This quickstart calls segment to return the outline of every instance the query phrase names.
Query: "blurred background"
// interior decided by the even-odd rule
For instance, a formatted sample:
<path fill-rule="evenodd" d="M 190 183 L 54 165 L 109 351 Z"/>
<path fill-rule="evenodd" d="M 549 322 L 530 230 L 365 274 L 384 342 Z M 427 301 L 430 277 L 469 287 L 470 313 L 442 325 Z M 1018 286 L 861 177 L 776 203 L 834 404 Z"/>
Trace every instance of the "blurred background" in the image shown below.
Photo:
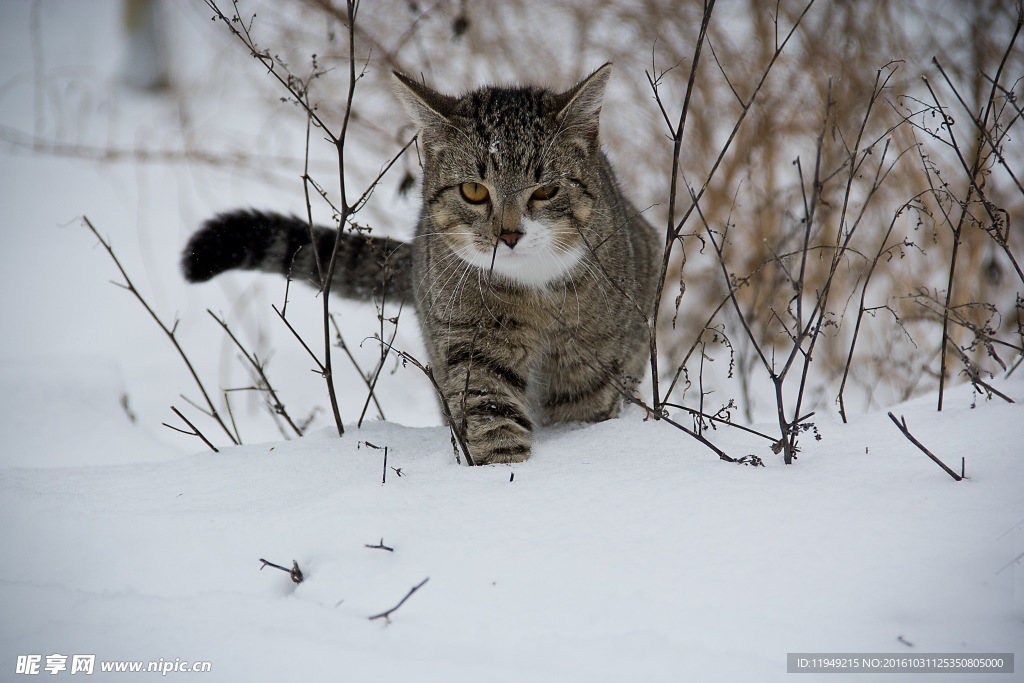
<path fill-rule="evenodd" d="M 601 137 L 625 191 L 658 229 L 675 228 L 657 337 L 662 399 L 714 413 L 725 406 L 739 422 L 772 419 L 777 400 L 762 358 L 780 365 L 793 348 L 793 332 L 827 290 L 808 374 L 787 384 L 787 398 L 803 395 L 803 410 L 835 411 L 842 391 L 848 412 L 878 409 L 938 386 L 946 318 L 948 382 L 1003 374 L 1020 357 L 1024 289 L 1017 223 L 1024 200 L 1019 90 L 1024 72 L 1019 3 L 1010 0 L 796 1 L 720 0 L 713 9 L 692 85 L 671 209 L 673 132 L 686 96 L 706 4 L 689 0 L 512 0 L 505 2 L 374 0 L 359 4 L 353 31 L 356 74 L 344 169 L 350 201 L 360 196 L 414 133 L 390 90 L 390 71 L 399 70 L 452 94 L 486 83 L 521 81 L 564 89 L 608 60 L 616 65 L 602 114 Z M 261 359 L 295 413 L 315 426 L 330 425 L 322 379 L 269 307 L 284 301 L 284 282 L 245 273 L 186 289 L 177 273 L 178 253 L 192 232 L 213 212 L 244 206 L 305 215 L 304 172 L 325 192 L 310 202 L 315 220 L 332 225 L 340 191 L 337 153 L 266 65 L 282 75 L 335 134 L 341 128 L 349 84 L 349 7 L 337 0 L 218 3 L 219 9 L 265 55 L 262 63 L 207 3 L 133 0 L 80 3 L 37 0 L 0 4 L 0 158 L 5 335 L 0 361 L 52 371 L 55 362 L 109 366 L 130 417 L 156 426 L 191 388 L 173 351 L 136 301 L 107 283 L 117 271 L 75 218 L 84 214 L 106 235 L 152 306 L 172 325 L 213 387 L 242 389 L 255 381 L 206 309 L 222 314 Z M 378 234 L 410 238 L 418 208 L 419 168 L 414 146 L 385 174 L 353 222 Z M 439 422 L 427 381 L 392 358 L 385 362 L 377 394 L 387 418 L 412 425 Z M 396 334 L 374 306 L 338 303 L 339 325 L 365 374 L 381 357 L 374 335 Z M 251 439 L 279 437 L 258 390 L 229 398 Z M 317 339 L 320 304 L 313 291 L 296 287 L 289 292 L 289 317 L 308 339 Z M 336 353 L 345 421 L 358 419 L 367 395 L 358 372 Z M 424 357 L 410 311 L 399 321 L 394 346 Z M 699 211 L 690 211 L 690 193 L 700 194 Z"/>

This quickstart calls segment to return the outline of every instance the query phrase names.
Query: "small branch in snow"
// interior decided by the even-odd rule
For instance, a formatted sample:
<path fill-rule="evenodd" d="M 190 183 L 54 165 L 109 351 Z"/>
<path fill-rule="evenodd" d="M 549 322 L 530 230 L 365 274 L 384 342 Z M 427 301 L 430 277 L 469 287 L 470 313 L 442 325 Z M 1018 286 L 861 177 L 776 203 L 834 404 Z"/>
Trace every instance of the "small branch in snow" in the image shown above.
<path fill-rule="evenodd" d="M 298 585 L 300 583 L 305 579 L 296 561 L 293 560 L 293 565 L 291 569 L 284 567 L 261 558 L 260 561 L 264 565 L 259 569 L 261 570 L 267 566 L 269 566 L 289 573 L 291 580 Z"/>
<path fill-rule="evenodd" d="M 904 417 L 897 419 L 893 413 L 889 411 L 888 416 L 909 441 L 919 448 L 923 452 L 937 464 L 956 481 L 960 481 L 966 477 L 963 474 L 963 466 L 961 474 L 957 474 L 932 453 L 919 441 L 910 433 Z"/>
<path fill-rule="evenodd" d="M 390 552 L 394 552 L 394 548 L 383 545 L 383 538 L 381 538 L 378 544 L 374 545 L 368 544 L 364 544 L 364 547 L 371 549 L 380 549 L 385 550 Z"/>
<path fill-rule="evenodd" d="M 386 484 L 386 477 L 388 468 L 387 461 L 389 448 L 386 446 L 382 447 L 367 441 L 358 442 L 358 445 L 364 445 L 370 448 L 383 451 L 382 485 Z M 396 470 L 398 476 L 402 476 L 400 470 Z"/>
<path fill-rule="evenodd" d="M 408 592 L 395 606 L 388 610 L 379 614 L 369 617 L 369 620 L 374 620 L 382 618 L 388 623 L 390 623 L 390 615 L 399 609 L 408 599 L 410 597 L 430 579 L 428 577 L 412 588 Z"/>

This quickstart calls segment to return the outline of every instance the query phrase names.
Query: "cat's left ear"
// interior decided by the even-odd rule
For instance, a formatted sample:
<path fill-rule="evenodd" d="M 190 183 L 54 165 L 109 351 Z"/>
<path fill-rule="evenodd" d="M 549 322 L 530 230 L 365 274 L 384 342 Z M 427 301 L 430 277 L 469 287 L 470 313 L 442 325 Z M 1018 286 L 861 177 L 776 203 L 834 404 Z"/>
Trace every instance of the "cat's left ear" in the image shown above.
<path fill-rule="evenodd" d="M 612 62 L 607 62 L 570 89 L 556 96 L 556 103 L 559 109 L 555 119 L 567 127 L 573 129 L 587 137 L 596 139 L 599 125 L 599 116 L 607 83 L 611 74 Z"/>
<path fill-rule="evenodd" d="M 414 80 L 394 70 L 394 91 L 401 101 L 407 113 L 421 130 L 447 123 L 449 114 L 454 109 L 458 99 L 435 91 L 423 84 Z"/>

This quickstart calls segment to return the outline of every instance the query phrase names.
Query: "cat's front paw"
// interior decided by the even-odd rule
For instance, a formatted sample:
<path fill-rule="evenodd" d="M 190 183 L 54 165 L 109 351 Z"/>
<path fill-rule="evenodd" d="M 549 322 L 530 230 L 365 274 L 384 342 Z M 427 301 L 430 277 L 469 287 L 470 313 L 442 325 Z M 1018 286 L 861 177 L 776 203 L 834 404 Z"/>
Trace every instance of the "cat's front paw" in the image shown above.
<path fill-rule="evenodd" d="M 469 446 L 475 465 L 504 464 L 510 464 L 523 462 L 530 457 L 530 448 L 528 445 L 521 448 L 515 447 L 485 448 Z"/>
<path fill-rule="evenodd" d="M 525 417 L 500 415 L 488 414 L 484 415 L 471 415 L 468 421 L 466 440 L 475 465 L 518 463 L 530 458 L 532 442 L 532 426 Z"/>

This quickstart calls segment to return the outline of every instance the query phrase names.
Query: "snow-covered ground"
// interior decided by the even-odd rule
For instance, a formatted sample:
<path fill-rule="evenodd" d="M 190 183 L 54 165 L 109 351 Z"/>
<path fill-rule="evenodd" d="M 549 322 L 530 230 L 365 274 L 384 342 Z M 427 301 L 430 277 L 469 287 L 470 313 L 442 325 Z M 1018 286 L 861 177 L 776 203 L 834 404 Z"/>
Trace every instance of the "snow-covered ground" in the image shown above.
<path fill-rule="evenodd" d="M 236 176 L 230 169 L 109 162 L 34 153 L 8 142 L 0 143 L 0 239 L 3 327 L 0 360 L 0 681 L 30 679 L 16 673 L 20 656 L 46 656 L 73 655 L 96 655 L 96 680 L 136 680 L 131 674 L 100 673 L 100 661 L 211 662 L 211 681 L 761 681 L 818 679 L 786 673 L 786 653 L 1017 653 L 1024 649 L 1024 376 L 995 381 L 1017 404 L 983 400 L 963 385 L 948 393 L 941 414 L 930 395 L 891 408 L 926 446 L 958 471 L 964 457 L 968 479 L 956 483 L 900 434 L 884 412 L 854 416 L 849 425 L 819 413 L 820 442 L 808 436 L 798 463 L 787 467 L 756 438 L 720 428 L 714 441 L 732 455 L 760 454 L 766 468 L 727 464 L 677 430 L 630 411 L 610 423 L 541 429 L 533 458 L 522 465 L 469 468 L 457 465 L 425 380 L 413 368 L 387 368 L 380 392 L 390 420 L 354 425 L 364 395 L 350 391 L 342 398 L 348 432 L 340 439 L 322 412 L 308 437 L 284 442 L 244 397 L 235 400 L 247 445 L 214 452 L 163 426 L 195 391 L 169 344 L 131 295 L 111 285 L 117 270 L 78 219 L 84 213 L 110 240 L 132 278 L 166 322 L 181 318 L 178 335 L 212 387 L 241 386 L 246 375 L 206 308 L 224 312 L 253 347 L 275 350 L 268 371 L 297 416 L 324 402 L 322 382 L 309 371 L 309 360 L 268 308 L 281 297 L 280 283 L 250 274 L 187 289 L 176 273 L 178 249 L 203 215 L 239 204 L 294 211 L 301 187 Z M 0 9 L 0 125 L 85 144 L 174 142 L 162 126 L 175 117 L 172 106 L 118 90 L 117 3 L 6 3 Z M 177 10 L 174 26 L 196 44 L 195 60 L 228 54 L 206 14 Z M 372 307 L 336 304 L 355 347 L 377 325 Z M 289 316 L 315 337 L 319 300 L 295 290 Z M 261 567 L 260 559 L 301 568 L 305 580 L 296 586 L 285 572 Z M 419 353 L 413 325 L 405 324 L 395 345 Z M 429 578 L 388 620 L 370 620 Z M 849 674 L 834 680 L 904 680 L 905 675 Z M 921 680 L 977 680 L 977 676 L 932 674 Z M 412 201 L 396 199 L 396 212 L 414 213 Z M 366 343 L 361 358 L 369 364 L 377 350 Z"/>

